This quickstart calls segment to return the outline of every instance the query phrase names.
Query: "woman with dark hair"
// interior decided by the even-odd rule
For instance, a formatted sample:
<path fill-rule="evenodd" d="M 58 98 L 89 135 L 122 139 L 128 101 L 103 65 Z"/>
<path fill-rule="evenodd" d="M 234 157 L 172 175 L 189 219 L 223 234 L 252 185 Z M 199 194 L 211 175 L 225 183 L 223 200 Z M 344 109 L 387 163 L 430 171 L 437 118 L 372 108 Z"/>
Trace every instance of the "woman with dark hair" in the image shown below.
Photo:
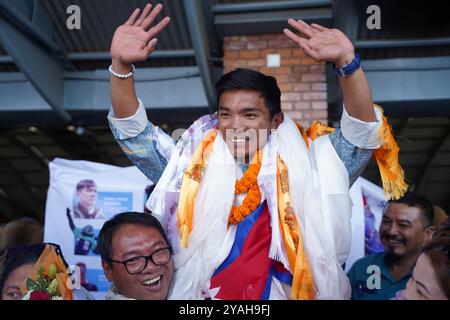
<path fill-rule="evenodd" d="M 19 300 L 23 297 L 20 289 L 25 280 L 30 274 L 35 263 L 39 257 L 42 247 L 37 248 L 36 246 L 25 246 L 5 250 L 0 260 L 0 284 L 1 300 Z"/>
<path fill-rule="evenodd" d="M 449 251 L 450 247 L 450 224 L 445 224 L 437 231 L 433 240 L 423 248 L 423 252 L 418 259 L 412 276 L 407 285 L 403 298 L 407 300 L 449 300 L 450 296 L 450 266 L 449 259 L 450 255 Z"/>
<path fill-rule="evenodd" d="M 68 268 L 67 262 L 65 261 L 60 248 L 59 245 L 51 243 L 41 243 L 33 245 L 17 247 L 5 250 L 1 255 L 0 260 L 0 300 L 21 300 L 23 296 L 21 288 L 25 281 L 33 272 L 33 268 L 43 252 L 47 245 L 51 245 L 62 259 L 62 263 Z M 85 289 L 81 286 L 79 287 L 75 286 L 71 288 L 74 300 L 94 300 L 94 297 Z"/>

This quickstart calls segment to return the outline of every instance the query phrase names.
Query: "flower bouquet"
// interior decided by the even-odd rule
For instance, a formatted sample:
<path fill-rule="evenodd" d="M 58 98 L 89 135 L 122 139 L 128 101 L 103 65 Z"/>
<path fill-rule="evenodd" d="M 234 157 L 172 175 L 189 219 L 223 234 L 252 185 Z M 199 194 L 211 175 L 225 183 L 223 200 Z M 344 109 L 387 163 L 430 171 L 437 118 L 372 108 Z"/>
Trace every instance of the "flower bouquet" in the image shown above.
<path fill-rule="evenodd" d="M 21 290 L 24 295 L 22 300 L 72 300 L 71 280 L 68 271 L 61 255 L 57 253 L 54 246 L 47 244 L 44 250 L 34 266 L 30 275 L 26 280 L 21 289 Z"/>

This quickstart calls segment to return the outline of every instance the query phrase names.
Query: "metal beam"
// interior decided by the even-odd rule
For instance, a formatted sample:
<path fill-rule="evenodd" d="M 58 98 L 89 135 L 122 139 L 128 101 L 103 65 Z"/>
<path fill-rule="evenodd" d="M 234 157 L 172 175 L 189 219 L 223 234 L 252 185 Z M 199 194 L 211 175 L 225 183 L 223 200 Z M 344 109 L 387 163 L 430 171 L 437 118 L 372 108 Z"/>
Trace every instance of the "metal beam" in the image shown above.
<path fill-rule="evenodd" d="M 359 17 L 355 1 L 343 0 L 336 0 L 332 2 L 333 20 L 332 26 L 343 32 L 350 40 L 354 44 L 356 43 L 359 23 Z M 343 103 L 343 97 L 338 80 L 333 71 L 331 64 L 327 64 L 326 70 L 327 74 L 328 100 L 328 111 L 330 120 L 334 120 L 337 121 L 340 117 L 342 113 Z"/>
<path fill-rule="evenodd" d="M 417 185 L 417 189 L 419 193 L 424 192 L 425 182 L 429 175 L 431 171 L 433 162 L 434 162 L 442 147 L 447 141 L 450 137 L 450 124 L 448 127 L 442 135 L 439 140 L 437 140 L 432 149 L 428 154 L 428 156 L 424 166 L 423 167 L 422 172 L 418 180 Z"/>
<path fill-rule="evenodd" d="M 48 170 L 49 161 L 36 146 L 35 146 L 18 134 L 14 132 L 9 133 L 4 136 L 10 143 L 18 147 L 26 153 L 29 157 L 34 159 L 40 166 L 43 170 Z"/>
<path fill-rule="evenodd" d="M 450 45 L 450 37 L 442 37 L 444 38 L 422 39 L 407 39 L 409 40 L 401 39 L 397 39 L 375 40 L 360 40 L 356 42 L 356 49 L 370 49 L 393 48 L 405 48 L 418 47 L 441 46 Z"/>
<path fill-rule="evenodd" d="M 201 2 L 197 0 L 183 0 L 187 21 L 190 33 L 191 39 L 195 52 L 197 64 L 199 68 L 206 95 L 211 112 L 214 112 L 216 107 L 216 98 L 212 75 L 212 67 L 210 59 L 211 55 L 211 47 L 208 38 L 208 33 Z"/>
<path fill-rule="evenodd" d="M 74 52 L 67 54 L 67 58 L 72 62 L 81 61 L 100 61 L 111 60 L 110 52 Z M 152 53 L 151 59 L 165 59 L 188 58 L 195 58 L 195 51 L 190 49 L 184 50 L 158 50 Z M 14 63 L 14 60 L 9 56 L 0 56 L 0 64 Z"/>
<path fill-rule="evenodd" d="M 450 79 L 450 57 L 435 57 L 431 58 L 409 58 L 391 59 L 369 60 L 363 61 L 362 65 L 369 82 L 375 102 L 382 104 L 391 115 L 406 116 L 450 116 L 450 110 L 448 106 L 450 102 L 450 92 L 448 89 L 448 79 Z"/>
<path fill-rule="evenodd" d="M 41 28 L 40 32 L 27 17 L 33 16 L 34 7 L 28 7 L 28 1 L 20 0 L 12 1 L 0 0 L 0 41 L 5 49 L 13 59 L 18 68 L 23 72 L 42 97 L 60 117 L 65 122 L 69 122 L 72 118 L 63 108 L 63 104 L 64 82 L 62 76 L 64 69 L 64 65 L 61 61 L 58 55 L 63 51 L 58 45 L 50 40 L 48 35 L 44 36 Z M 49 16 L 43 16 L 45 12 L 40 10 L 40 21 L 45 19 L 50 20 Z M 36 6 L 37 1 L 31 2 Z"/>
<path fill-rule="evenodd" d="M 332 2 L 331 0 L 304 0 L 302 1 L 276 1 L 264 2 L 242 3 L 216 4 L 213 8 L 213 12 L 216 14 L 245 13 L 243 12 L 255 12 L 266 11 L 271 12 L 277 10 L 286 10 L 301 9 L 315 7 L 326 7 L 331 6 Z"/>
<path fill-rule="evenodd" d="M 302 19 L 308 22 L 313 22 L 327 26 L 331 25 L 332 16 L 331 1 L 328 6 L 322 5 L 314 6 L 315 2 L 311 2 L 311 6 L 302 6 L 291 9 L 285 9 L 266 11 L 267 10 L 229 13 L 217 13 L 217 9 L 214 15 L 214 21 L 217 33 L 221 37 L 236 35 L 271 33 L 281 33 L 284 27 L 287 27 L 287 21 L 289 18 Z"/>
<path fill-rule="evenodd" d="M 154 122 L 165 118 L 169 121 L 182 115 L 188 115 L 187 121 L 202 114 L 208 113 L 208 101 L 205 94 L 198 67 L 169 67 L 167 68 L 138 68 L 135 77 L 137 94 L 144 103 L 145 107 L 151 109 L 151 118 Z M 111 105 L 109 83 L 110 75 L 105 69 L 96 71 L 76 72 L 67 72 L 64 76 L 64 95 L 63 104 L 64 110 L 72 114 L 74 125 L 93 123 L 106 123 L 106 116 Z M 62 124 L 60 120 L 56 118 L 49 104 L 41 97 L 22 73 L 10 73 L 0 73 L 0 125 L 6 127 L 12 127 L 19 124 L 38 125 L 42 123 Z"/>

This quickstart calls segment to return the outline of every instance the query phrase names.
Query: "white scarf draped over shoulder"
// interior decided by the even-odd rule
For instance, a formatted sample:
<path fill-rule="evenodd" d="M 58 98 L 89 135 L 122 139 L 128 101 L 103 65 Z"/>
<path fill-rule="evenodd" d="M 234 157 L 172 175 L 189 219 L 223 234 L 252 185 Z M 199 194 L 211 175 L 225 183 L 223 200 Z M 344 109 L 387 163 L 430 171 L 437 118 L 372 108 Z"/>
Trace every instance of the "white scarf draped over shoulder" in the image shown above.
<path fill-rule="evenodd" d="M 266 200 L 271 217 L 272 236 L 269 254 L 270 258 L 279 261 L 290 270 L 280 230 L 278 215 L 277 190 L 277 159 L 279 155 L 288 169 L 289 185 L 294 208 L 301 231 L 304 247 L 307 254 L 313 276 L 316 299 L 347 299 L 351 296 L 349 282 L 341 266 L 345 261 L 349 251 L 351 238 L 349 184 L 348 174 L 327 136 L 323 136 L 309 142 L 309 150 L 293 120 L 285 115 L 284 121 L 270 136 L 263 150 L 263 158 L 258 183 L 263 196 L 261 200 Z M 195 200 L 193 228 L 189 238 L 189 247 L 180 248 L 177 224 L 178 200 L 184 172 L 206 133 L 218 126 L 216 116 L 205 116 L 196 121 L 185 133 L 178 143 L 161 178 L 147 203 L 147 207 L 162 221 L 175 253 L 175 278 L 169 295 L 169 299 L 203 299 L 204 293 L 208 292 L 211 278 L 216 269 L 228 255 L 233 244 L 236 230 L 236 226 L 227 227 L 228 216 L 234 199 L 234 182 L 242 176 L 242 170 L 235 162 L 223 138 L 218 134 Z"/>

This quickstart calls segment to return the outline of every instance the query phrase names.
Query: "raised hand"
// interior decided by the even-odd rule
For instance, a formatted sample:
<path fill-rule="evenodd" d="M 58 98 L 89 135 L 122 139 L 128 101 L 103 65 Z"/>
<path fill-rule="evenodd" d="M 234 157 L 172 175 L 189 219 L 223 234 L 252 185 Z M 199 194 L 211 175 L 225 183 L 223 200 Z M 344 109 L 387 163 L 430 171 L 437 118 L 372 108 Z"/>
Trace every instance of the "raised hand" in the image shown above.
<path fill-rule="evenodd" d="M 157 24 L 152 26 L 156 18 L 161 12 L 163 8 L 162 4 L 158 4 L 152 9 L 152 5 L 147 4 L 141 14 L 141 9 L 136 9 L 125 23 L 117 28 L 112 39 L 111 50 L 111 55 L 112 59 L 123 64 L 130 64 L 146 60 L 148 57 L 155 49 L 157 42 L 156 36 L 169 24 L 170 18 L 166 17 Z"/>
<path fill-rule="evenodd" d="M 289 25 L 300 33 L 300 37 L 288 29 L 284 29 L 284 34 L 297 44 L 305 53 L 309 57 L 319 62 L 325 61 L 335 63 L 338 67 L 342 67 L 352 61 L 355 56 L 354 51 L 354 47 L 351 42 L 344 33 L 337 29 L 331 29 L 315 24 L 310 25 L 301 20 L 288 19 Z"/>

